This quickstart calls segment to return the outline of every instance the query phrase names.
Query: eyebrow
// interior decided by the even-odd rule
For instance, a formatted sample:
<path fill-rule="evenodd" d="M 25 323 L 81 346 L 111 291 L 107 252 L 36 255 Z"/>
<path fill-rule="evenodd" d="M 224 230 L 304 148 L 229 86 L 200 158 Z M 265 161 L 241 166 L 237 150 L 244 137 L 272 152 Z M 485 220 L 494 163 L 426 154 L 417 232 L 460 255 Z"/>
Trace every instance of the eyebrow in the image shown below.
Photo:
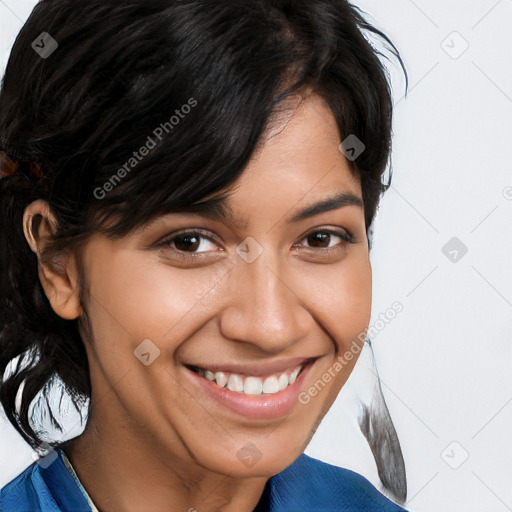
<path fill-rule="evenodd" d="M 348 206 L 357 206 L 361 208 L 363 207 L 363 201 L 357 196 L 351 193 L 342 193 L 313 204 L 301 210 L 288 219 L 289 223 L 297 222 L 310 217 L 333 210 Z"/>
<path fill-rule="evenodd" d="M 215 197 L 202 202 L 190 205 L 181 206 L 175 213 L 195 213 L 220 222 L 234 225 L 242 229 L 247 228 L 249 222 L 247 218 L 241 218 L 237 219 L 233 211 L 227 203 L 225 197 Z M 363 202 L 361 198 L 351 193 L 344 192 L 320 201 L 308 206 L 297 212 L 291 217 L 287 219 L 287 223 L 294 223 L 319 214 L 349 206 L 355 206 L 363 208 Z"/>

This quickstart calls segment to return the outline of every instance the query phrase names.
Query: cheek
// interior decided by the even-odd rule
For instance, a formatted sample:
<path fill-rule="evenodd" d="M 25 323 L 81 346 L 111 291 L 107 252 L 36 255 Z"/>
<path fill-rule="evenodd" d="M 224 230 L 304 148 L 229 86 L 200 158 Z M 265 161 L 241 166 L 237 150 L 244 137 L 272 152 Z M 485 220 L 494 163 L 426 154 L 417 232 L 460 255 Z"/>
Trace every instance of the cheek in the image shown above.
<path fill-rule="evenodd" d="M 308 278 L 310 285 L 314 287 L 316 299 L 314 312 L 318 323 L 324 327 L 332 347 L 330 354 L 325 359 L 302 397 L 303 403 L 311 404 L 314 409 L 307 409 L 309 414 L 317 414 L 316 421 L 319 423 L 336 399 L 341 389 L 346 383 L 356 364 L 363 346 L 371 314 L 372 286 L 371 266 L 368 258 L 363 257 L 334 269 L 318 272 Z M 316 408 L 317 413 L 312 413 Z"/>
<path fill-rule="evenodd" d="M 212 303 L 209 296 L 215 293 L 215 286 L 230 269 L 219 266 L 214 271 L 210 268 L 187 270 L 174 268 L 144 254 L 138 259 L 132 251 L 120 252 L 103 263 L 96 261 L 91 268 L 90 278 L 91 288 L 91 301 L 89 309 L 95 340 L 103 339 L 109 342 L 102 345 L 101 349 L 120 356 L 124 353 L 129 357 L 133 357 L 133 350 L 145 339 L 153 340 L 163 354 L 164 349 L 172 352 L 181 341 L 187 337 L 198 311 L 203 315 Z"/>
<path fill-rule="evenodd" d="M 337 318 L 342 330 L 345 325 L 346 333 L 349 339 L 345 337 L 344 341 L 351 341 L 358 338 L 363 331 L 367 328 L 370 320 L 371 313 L 372 291 L 371 270 L 369 260 L 344 275 L 342 290 L 339 297 L 338 310 L 337 314 L 333 313 L 333 318 Z"/>
<path fill-rule="evenodd" d="M 351 344 L 353 340 L 357 340 L 368 326 L 371 314 L 372 289 L 371 268 L 369 259 L 365 256 L 344 261 L 337 265 L 316 268 L 314 273 L 309 274 L 304 283 L 310 290 L 310 295 L 313 299 L 312 307 L 315 316 L 335 342 L 337 351 L 345 351 Z"/>

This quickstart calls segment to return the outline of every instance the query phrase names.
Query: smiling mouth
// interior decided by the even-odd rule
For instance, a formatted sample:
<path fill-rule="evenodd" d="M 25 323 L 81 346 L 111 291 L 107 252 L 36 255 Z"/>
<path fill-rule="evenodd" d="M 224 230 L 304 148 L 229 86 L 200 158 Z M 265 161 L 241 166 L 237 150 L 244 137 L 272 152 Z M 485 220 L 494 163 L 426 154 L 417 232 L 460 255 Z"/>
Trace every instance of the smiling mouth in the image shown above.
<path fill-rule="evenodd" d="M 213 372 L 210 370 L 188 365 L 187 368 L 203 377 L 221 388 L 225 388 L 236 393 L 255 396 L 273 395 L 285 390 L 294 383 L 305 367 L 312 363 L 315 359 L 310 359 L 295 367 L 263 377 L 253 376 L 248 376 L 231 372 L 219 371 Z"/>

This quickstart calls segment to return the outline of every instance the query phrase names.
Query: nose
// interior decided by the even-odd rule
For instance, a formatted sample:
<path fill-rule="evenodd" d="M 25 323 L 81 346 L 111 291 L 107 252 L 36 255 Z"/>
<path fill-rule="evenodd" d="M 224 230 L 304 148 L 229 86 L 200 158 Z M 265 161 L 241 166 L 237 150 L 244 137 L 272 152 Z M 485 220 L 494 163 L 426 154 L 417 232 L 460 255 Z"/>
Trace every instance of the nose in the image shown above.
<path fill-rule="evenodd" d="M 281 352 L 302 339 L 311 331 L 314 320 L 302 299 L 301 289 L 297 282 L 298 276 L 294 278 L 293 272 L 284 265 L 274 261 L 270 262 L 264 253 L 250 264 L 240 260 L 230 273 L 228 291 L 230 298 L 220 317 L 220 329 L 225 338 L 258 346 L 260 350 L 271 353 Z"/>

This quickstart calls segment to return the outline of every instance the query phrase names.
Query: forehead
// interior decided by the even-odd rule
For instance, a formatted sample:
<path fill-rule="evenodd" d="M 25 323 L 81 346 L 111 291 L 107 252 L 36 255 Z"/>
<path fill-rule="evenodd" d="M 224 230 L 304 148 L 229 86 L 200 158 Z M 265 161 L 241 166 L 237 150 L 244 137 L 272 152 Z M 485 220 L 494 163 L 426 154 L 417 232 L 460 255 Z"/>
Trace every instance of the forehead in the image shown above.
<path fill-rule="evenodd" d="M 272 127 L 268 130 L 243 172 L 233 184 L 221 193 L 206 197 L 192 205 L 181 207 L 174 213 L 196 214 L 216 220 L 240 230 L 247 230 L 256 219 L 276 223 L 276 218 L 287 223 L 296 222 L 322 212 L 346 206 L 363 207 L 359 177 L 355 176 L 340 148 L 340 138 L 335 118 L 323 100 L 319 96 L 312 95 L 290 105 L 274 117 Z"/>
<path fill-rule="evenodd" d="M 272 125 L 266 132 L 243 172 L 234 183 L 222 191 L 205 197 L 192 205 L 182 206 L 163 214 L 160 218 L 170 214 L 196 214 L 223 223 L 241 231 L 250 229 L 255 222 L 272 223 L 281 222 L 292 223 L 326 211 L 347 206 L 364 211 L 359 177 L 352 170 L 340 149 L 340 138 L 335 118 L 323 100 L 319 96 L 312 95 L 289 104 L 272 117 Z"/>
<path fill-rule="evenodd" d="M 279 206 L 291 206 L 299 203 L 303 206 L 314 200 L 337 198 L 338 203 L 357 205 L 361 202 L 361 189 L 359 177 L 353 171 L 340 149 L 340 137 L 336 121 L 332 113 L 323 100 L 317 96 L 312 95 L 302 101 L 298 107 L 287 116 L 282 116 L 253 155 L 241 176 L 230 189 L 227 201 L 228 213 L 233 219 L 236 211 L 242 212 L 250 206 L 275 209 Z M 289 220 L 300 220 L 296 214 Z"/>

